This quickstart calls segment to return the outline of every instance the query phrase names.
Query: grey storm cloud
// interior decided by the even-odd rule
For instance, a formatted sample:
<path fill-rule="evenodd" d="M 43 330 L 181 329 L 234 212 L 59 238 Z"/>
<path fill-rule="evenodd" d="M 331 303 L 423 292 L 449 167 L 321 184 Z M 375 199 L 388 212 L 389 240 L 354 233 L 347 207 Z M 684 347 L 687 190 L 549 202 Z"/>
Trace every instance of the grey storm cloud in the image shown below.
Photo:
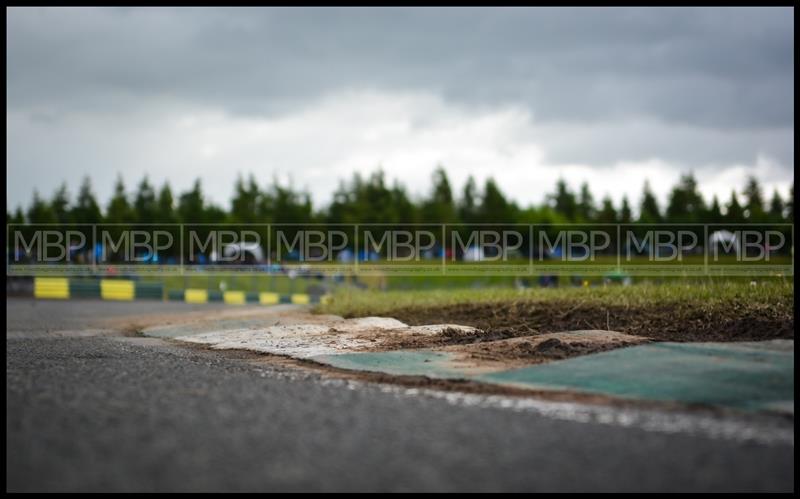
<path fill-rule="evenodd" d="M 570 131 L 583 140 L 583 146 L 555 138 L 548 157 L 557 162 L 581 162 L 601 166 L 612 161 L 658 157 L 692 167 L 728 161 L 752 162 L 758 154 L 768 154 L 790 170 L 793 163 L 794 90 L 794 29 L 792 8 L 557 8 L 424 8 L 218 8 L 54 9 L 14 8 L 7 10 L 7 112 L 27 113 L 29 119 L 43 125 L 90 113 L 116 115 L 133 112 L 148 100 L 179 106 L 211 106 L 241 116 L 278 116 L 301 108 L 324 96 L 347 90 L 432 91 L 457 107 L 481 109 L 510 105 L 526 107 L 537 125 Z"/>
<path fill-rule="evenodd" d="M 539 120 L 600 120 L 645 115 L 667 121 L 722 128 L 767 128 L 793 125 L 793 21 L 791 9 L 519 9 L 168 9 L 11 9 L 8 22 L 8 94 L 11 107 L 49 102 L 59 108 L 90 103 L 101 105 L 142 95 L 172 95 L 218 104 L 234 112 L 270 112 L 279 102 L 294 103 L 325 92 L 353 86 L 434 89 L 467 106 L 524 101 Z"/>

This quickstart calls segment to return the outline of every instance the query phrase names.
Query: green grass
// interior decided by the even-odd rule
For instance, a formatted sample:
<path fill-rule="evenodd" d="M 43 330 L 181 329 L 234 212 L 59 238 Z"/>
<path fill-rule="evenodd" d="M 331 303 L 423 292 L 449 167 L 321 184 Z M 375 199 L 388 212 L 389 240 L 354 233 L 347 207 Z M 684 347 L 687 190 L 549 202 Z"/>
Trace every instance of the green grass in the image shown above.
<path fill-rule="evenodd" d="M 791 309 L 793 298 L 793 281 L 780 279 L 760 280 L 754 285 L 748 279 L 717 281 L 674 281 L 661 284 L 645 283 L 625 287 L 617 285 L 584 287 L 539 288 L 520 290 L 504 288 L 408 290 L 396 291 L 368 291 L 342 288 L 336 291 L 327 303 L 316 308 L 320 312 L 347 316 L 390 315 L 395 311 L 403 309 L 443 307 L 468 304 L 487 304 L 540 303 L 573 301 L 580 304 L 640 308 L 652 305 L 683 304 L 694 304 L 712 308 L 736 307 L 743 303 L 755 306 L 770 306 Z"/>

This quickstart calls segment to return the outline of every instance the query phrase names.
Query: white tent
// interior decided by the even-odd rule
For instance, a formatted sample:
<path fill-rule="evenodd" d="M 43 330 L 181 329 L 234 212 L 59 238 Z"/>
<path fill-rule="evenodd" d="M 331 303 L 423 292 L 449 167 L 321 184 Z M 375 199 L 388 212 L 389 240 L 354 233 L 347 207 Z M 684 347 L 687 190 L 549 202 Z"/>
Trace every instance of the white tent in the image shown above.
<path fill-rule="evenodd" d="M 223 249 L 223 255 L 227 258 L 235 257 L 244 259 L 248 259 L 248 255 L 257 262 L 264 261 L 264 256 L 263 251 L 260 245 L 255 242 L 244 242 L 225 245 Z M 219 258 L 215 250 L 210 256 L 211 262 L 216 262 Z"/>
<path fill-rule="evenodd" d="M 464 251 L 463 260 L 471 262 L 483 261 L 485 257 L 483 249 L 476 246 L 471 246 Z"/>

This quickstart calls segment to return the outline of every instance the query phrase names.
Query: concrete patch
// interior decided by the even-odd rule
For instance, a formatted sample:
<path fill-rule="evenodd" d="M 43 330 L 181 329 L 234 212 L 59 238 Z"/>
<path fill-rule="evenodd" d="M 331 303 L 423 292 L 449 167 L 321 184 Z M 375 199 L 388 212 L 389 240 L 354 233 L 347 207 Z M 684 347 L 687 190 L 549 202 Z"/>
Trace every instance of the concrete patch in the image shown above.
<path fill-rule="evenodd" d="M 346 320 L 345 323 L 349 329 L 367 329 L 371 328 L 384 329 L 393 329 L 406 327 L 408 325 L 394 318 L 376 317 L 365 317 L 363 318 L 358 318 Z"/>
<path fill-rule="evenodd" d="M 273 326 L 261 329 L 238 329 L 196 334 L 176 337 L 179 341 L 204 344 L 216 349 L 237 349 L 291 356 L 297 358 L 309 358 L 314 356 L 354 350 L 369 345 L 367 341 L 361 342 L 344 334 L 339 334 L 329 326 L 309 324 Z"/>

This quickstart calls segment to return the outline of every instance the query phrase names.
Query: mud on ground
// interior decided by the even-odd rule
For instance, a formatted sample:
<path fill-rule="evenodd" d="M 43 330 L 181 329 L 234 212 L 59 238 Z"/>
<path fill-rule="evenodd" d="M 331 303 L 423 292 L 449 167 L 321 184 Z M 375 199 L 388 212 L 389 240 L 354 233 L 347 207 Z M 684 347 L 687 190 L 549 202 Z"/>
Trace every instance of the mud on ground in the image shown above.
<path fill-rule="evenodd" d="M 611 350 L 646 343 L 648 339 L 612 331 L 594 330 L 586 330 L 544 334 L 446 347 L 442 350 L 455 353 L 461 358 L 478 366 L 496 363 L 509 367 L 531 365 Z"/>
<path fill-rule="evenodd" d="M 473 326 L 483 331 L 476 337 L 441 338 L 445 344 L 470 343 L 565 331 L 594 329 L 611 330 L 659 341 L 691 342 L 712 341 L 758 341 L 794 337 L 794 316 L 792 311 L 764 304 L 744 305 L 733 303 L 728 307 L 707 307 L 701 302 L 690 302 L 659 304 L 639 306 L 600 305 L 593 303 L 584 303 L 573 300 L 550 300 L 545 303 L 537 302 L 509 302 L 453 305 L 448 306 L 400 308 L 393 311 L 392 316 L 411 325 L 438 323 L 452 323 Z"/>
<path fill-rule="evenodd" d="M 639 344 L 649 340 L 644 338 L 612 331 L 590 330 L 539 334 L 516 335 L 511 338 L 504 338 L 492 332 L 455 324 L 431 324 L 410 326 L 393 318 L 370 317 L 350 319 L 328 315 L 314 315 L 303 309 L 261 309 L 219 310 L 181 316 L 152 316 L 130 322 L 131 318 L 117 319 L 116 323 L 127 336 L 143 330 L 145 335 L 175 337 L 185 342 L 212 345 L 216 349 L 247 349 L 265 353 L 280 354 L 302 359 L 326 354 L 417 349 L 432 349 L 453 353 L 460 363 L 475 369 L 499 369 L 557 360 Z"/>

